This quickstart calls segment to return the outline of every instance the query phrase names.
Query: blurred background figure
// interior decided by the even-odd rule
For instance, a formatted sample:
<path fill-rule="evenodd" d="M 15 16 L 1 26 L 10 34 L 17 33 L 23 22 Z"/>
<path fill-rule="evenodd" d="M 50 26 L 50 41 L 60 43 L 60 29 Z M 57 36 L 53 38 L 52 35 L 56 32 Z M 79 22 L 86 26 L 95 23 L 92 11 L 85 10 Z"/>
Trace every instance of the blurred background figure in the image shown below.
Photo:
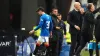
<path fill-rule="evenodd" d="M 63 15 L 59 14 L 56 16 L 58 17 L 57 22 L 58 22 L 58 26 L 56 27 L 58 31 L 59 32 L 57 32 L 59 37 L 57 38 L 59 38 L 58 41 L 58 56 L 60 56 L 60 53 L 62 49 L 62 46 L 63 38 L 66 38 L 66 26 L 63 20 L 62 21 L 62 16 Z"/>
<path fill-rule="evenodd" d="M 88 10 L 85 12 L 83 23 L 82 28 L 82 35 L 80 47 L 77 49 L 76 54 L 77 55 L 78 55 L 82 52 L 81 51 L 85 46 L 87 42 L 90 42 L 90 40 L 93 40 L 93 32 L 94 24 L 96 24 L 96 20 L 95 20 L 93 12 L 95 11 L 95 7 L 94 7 L 93 3 L 89 3 L 87 7 Z M 90 56 L 93 56 L 93 49 L 89 49 L 89 52 Z"/>
<path fill-rule="evenodd" d="M 99 52 L 99 46 L 98 45 L 100 40 L 100 36 L 99 32 L 100 34 L 99 28 L 100 30 L 100 14 L 97 16 L 97 24 L 95 24 L 95 32 L 96 44 L 96 56 L 99 56 L 100 55 Z M 100 11 L 98 12 L 100 13 Z"/>

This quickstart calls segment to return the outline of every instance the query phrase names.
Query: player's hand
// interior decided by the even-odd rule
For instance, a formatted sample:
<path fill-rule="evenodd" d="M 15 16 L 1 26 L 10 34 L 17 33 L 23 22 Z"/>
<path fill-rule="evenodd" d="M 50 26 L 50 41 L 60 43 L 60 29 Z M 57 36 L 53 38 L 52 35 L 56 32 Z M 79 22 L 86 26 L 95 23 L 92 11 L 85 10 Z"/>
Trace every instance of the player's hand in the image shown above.
<path fill-rule="evenodd" d="M 60 27 L 56 27 L 56 29 L 60 29 Z"/>
<path fill-rule="evenodd" d="M 65 38 L 67 38 L 65 34 L 64 37 Z"/>
<path fill-rule="evenodd" d="M 34 30 L 32 30 L 28 33 L 30 34 L 34 33 Z"/>
<path fill-rule="evenodd" d="M 50 38 L 52 38 L 52 32 L 50 32 Z"/>
<path fill-rule="evenodd" d="M 76 25 L 74 27 L 78 30 L 80 30 L 80 27 Z"/>
<path fill-rule="evenodd" d="M 50 36 L 52 36 L 52 30 L 50 33 Z"/>

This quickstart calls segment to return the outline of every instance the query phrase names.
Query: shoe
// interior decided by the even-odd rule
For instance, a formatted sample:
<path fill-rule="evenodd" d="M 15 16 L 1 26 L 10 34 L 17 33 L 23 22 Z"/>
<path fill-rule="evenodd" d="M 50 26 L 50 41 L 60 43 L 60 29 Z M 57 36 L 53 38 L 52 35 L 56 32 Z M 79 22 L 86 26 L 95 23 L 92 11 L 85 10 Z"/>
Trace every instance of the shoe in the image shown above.
<path fill-rule="evenodd" d="M 76 56 L 82 56 L 80 55 L 73 55 Z"/>
<path fill-rule="evenodd" d="M 37 56 L 32 53 L 30 55 L 31 56 Z"/>
<path fill-rule="evenodd" d="M 31 55 L 34 56 L 36 55 Z"/>

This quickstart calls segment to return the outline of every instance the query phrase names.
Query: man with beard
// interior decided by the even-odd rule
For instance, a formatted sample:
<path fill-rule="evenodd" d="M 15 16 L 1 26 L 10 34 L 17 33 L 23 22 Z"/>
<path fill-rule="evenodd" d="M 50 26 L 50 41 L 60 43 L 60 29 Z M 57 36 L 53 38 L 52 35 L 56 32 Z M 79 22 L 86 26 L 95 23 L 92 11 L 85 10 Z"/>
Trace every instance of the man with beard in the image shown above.
<path fill-rule="evenodd" d="M 56 30 L 61 28 L 57 27 L 58 25 L 57 19 L 59 19 L 57 17 L 58 13 L 58 9 L 57 8 L 53 8 L 51 14 L 53 24 L 52 37 L 51 39 L 50 37 L 50 45 L 49 50 L 50 48 L 51 52 L 49 52 L 50 56 L 58 56 L 58 30 Z M 51 54 L 50 55 L 50 53 L 51 53 Z"/>

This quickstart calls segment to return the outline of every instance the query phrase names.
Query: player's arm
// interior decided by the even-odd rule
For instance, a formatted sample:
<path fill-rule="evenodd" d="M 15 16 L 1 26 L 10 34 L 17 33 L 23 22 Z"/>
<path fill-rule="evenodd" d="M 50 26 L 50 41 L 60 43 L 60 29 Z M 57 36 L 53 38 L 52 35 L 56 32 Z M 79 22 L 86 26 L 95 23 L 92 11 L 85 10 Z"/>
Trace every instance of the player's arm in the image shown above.
<path fill-rule="evenodd" d="M 42 27 L 44 19 L 43 21 L 43 18 L 40 18 L 40 21 L 38 26 L 34 29 L 35 31 Z"/>
<path fill-rule="evenodd" d="M 53 24 L 52 19 L 50 22 L 50 27 L 49 32 L 50 30 L 50 36 L 52 36 Z"/>
<path fill-rule="evenodd" d="M 50 22 L 50 33 L 53 29 L 53 23 L 51 19 Z"/>
<path fill-rule="evenodd" d="M 44 21 L 42 17 L 40 19 L 39 25 L 34 29 L 29 32 L 29 34 L 31 34 L 35 31 L 42 27 L 43 23 L 43 21 Z"/>

